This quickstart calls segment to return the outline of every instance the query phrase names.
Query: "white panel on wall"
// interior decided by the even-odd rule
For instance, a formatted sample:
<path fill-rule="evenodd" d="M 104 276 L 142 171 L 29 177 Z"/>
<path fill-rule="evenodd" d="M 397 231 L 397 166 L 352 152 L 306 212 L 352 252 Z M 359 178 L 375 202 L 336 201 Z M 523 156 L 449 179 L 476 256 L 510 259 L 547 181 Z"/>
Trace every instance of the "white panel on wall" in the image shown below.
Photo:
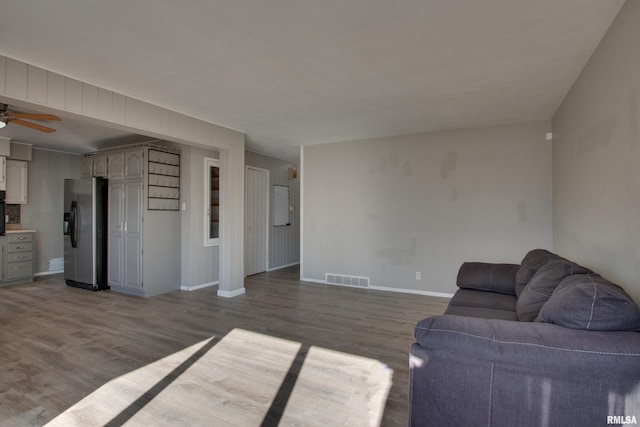
<path fill-rule="evenodd" d="M 185 137 L 190 140 L 197 138 L 198 132 L 198 121 L 190 117 L 185 117 L 184 124 L 185 122 Z"/>
<path fill-rule="evenodd" d="M 6 84 L 6 91 L 7 95 L 25 99 L 27 98 L 27 65 L 21 62 L 8 58 L 6 58 L 6 74 L 5 78 Z"/>
<path fill-rule="evenodd" d="M 5 80 L 6 70 L 5 72 L 6 66 L 6 58 L 2 56 L 0 56 L 0 92 L 4 93 L 6 88 L 5 85 Z"/>
<path fill-rule="evenodd" d="M 66 104 L 66 79 L 64 76 L 51 72 L 47 72 L 47 103 L 53 107 L 64 108 Z"/>
<path fill-rule="evenodd" d="M 98 88 L 95 86 L 89 84 L 83 83 L 82 88 L 82 113 L 92 117 L 98 117 Z"/>
<path fill-rule="evenodd" d="M 28 96 L 29 100 L 40 103 L 47 103 L 47 71 L 33 66 L 28 66 Z"/>
<path fill-rule="evenodd" d="M 175 114 L 171 113 L 170 115 L 169 113 L 170 123 L 170 135 L 172 135 L 177 136 L 182 135 L 182 115 Z"/>
<path fill-rule="evenodd" d="M 151 106 L 148 104 L 143 102 L 139 104 L 138 113 L 138 126 L 143 129 L 149 129 L 150 122 L 150 118 Z"/>
<path fill-rule="evenodd" d="M 82 112 L 82 83 L 78 81 L 71 79 L 67 79 L 66 86 L 66 108 L 71 111 L 76 112 Z"/>
<path fill-rule="evenodd" d="M 103 89 L 99 88 L 98 93 L 97 116 L 102 119 L 107 120 L 112 120 L 113 102 L 113 92 Z"/>
<path fill-rule="evenodd" d="M 161 129 L 161 112 L 162 108 L 154 105 L 151 105 L 150 114 L 150 118 L 149 125 L 150 129 Z"/>
<path fill-rule="evenodd" d="M 138 109 L 139 101 L 129 97 L 126 97 L 125 108 L 125 122 L 127 125 L 136 126 L 138 125 Z"/>
<path fill-rule="evenodd" d="M 126 96 L 117 93 L 113 93 L 113 100 L 112 119 L 117 123 L 124 124 L 125 122 L 126 98 Z"/>

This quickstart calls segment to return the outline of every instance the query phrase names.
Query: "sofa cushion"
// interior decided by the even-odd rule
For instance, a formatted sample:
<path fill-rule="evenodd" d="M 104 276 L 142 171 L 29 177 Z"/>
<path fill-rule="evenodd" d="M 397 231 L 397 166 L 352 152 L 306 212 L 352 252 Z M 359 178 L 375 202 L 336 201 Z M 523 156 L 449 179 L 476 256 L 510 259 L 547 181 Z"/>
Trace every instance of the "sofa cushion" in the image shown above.
<path fill-rule="evenodd" d="M 469 318 L 494 319 L 517 321 L 517 316 L 515 311 L 497 309 L 493 308 L 477 307 L 461 306 L 449 305 L 444 314 L 449 315 L 463 316 Z"/>
<path fill-rule="evenodd" d="M 520 265 L 514 264 L 483 263 L 479 262 L 464 262 L 459 269 L 457 277 L 457 286 L 460 288 L 481 290 L 501 293 L 515 295 L 514 285 L 516 273 Z"/>
<path fill-rule="evenodd" d="M 535 249 L 528 252 L 523 259 L 515 277 L 515 292 L 518 297 L 529 281 L 537 271 L 541 267 L 549 261 L 555 259 L 562 258 L 557 255 L 547 250 L 541 249 Z"/>
<path fill-rule="evenodd" d="M 454 295 L 450 301 L 448 306 L 476 307 L 503 310 L 514 312 L 516 311 L 516 300 L 515 295 L 502 294 L 498 293 L 475 290 L 467 289 L 459 289 Z"/>
<path fill-rule="evenodd" d="M 517 300 L 517 304 L 516 308 L 518 320 L 523 321 L 534 321 L 542 307 L 551 296 L 553 292 L 561 281 L 569 275 L 591 273 L 591 271 L 573 262 L 563 259 L 555 259 L 548 262 L 539 268 L 521 292 Z"/>
<path fill-rule="evenodd" d="M 570 328 L 597 331 L 640 331 L 640 309 L 629 295 L 620 287 L 595 274 L 577 274 L 565 278 L 557 287 L 549 299 L 542 307 L 536 321 L 551 323 Z"/>

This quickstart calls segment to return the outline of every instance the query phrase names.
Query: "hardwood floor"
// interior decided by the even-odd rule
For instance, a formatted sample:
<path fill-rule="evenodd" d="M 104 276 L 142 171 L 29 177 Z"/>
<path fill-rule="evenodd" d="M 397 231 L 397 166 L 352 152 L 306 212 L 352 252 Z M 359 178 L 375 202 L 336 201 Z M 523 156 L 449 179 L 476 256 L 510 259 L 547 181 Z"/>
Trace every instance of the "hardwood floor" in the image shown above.
<path fill-rule="evenodd" d="M 307 348 L 314 346 L 378 360 L 393 369 L 393 384 L 388 396 L 382 422 L 382 426 L 406 426 L 408 419 L 408 354 L 414 324 L 422 318 L 444 312 L 448 299 L 299 282 L 297 266 L 249 277 L 245 280 L 246 294 L 232 299 L 217 298 L 217 286 L 190 292 L 179 291 L 146 299 L 112 292 L 92 292 L 66 286 L 60 275 L 42 277 L 33 283 L 0 288 L 0 426 L 43 425 L 110 380 L 130 372 L 214 336 L 222 337 L 236 328 L 296 342 Z"/>

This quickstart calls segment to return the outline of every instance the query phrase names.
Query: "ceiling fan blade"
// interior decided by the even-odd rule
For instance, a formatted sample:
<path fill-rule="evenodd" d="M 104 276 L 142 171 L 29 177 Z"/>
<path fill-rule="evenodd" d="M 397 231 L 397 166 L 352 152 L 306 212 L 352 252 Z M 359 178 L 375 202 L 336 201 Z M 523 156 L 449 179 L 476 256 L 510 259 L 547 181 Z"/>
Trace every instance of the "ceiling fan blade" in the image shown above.
<path fill-rule="evenodd" d="M 8 114 L 12 117 L 20 119 L 42 120 L 61 121 L 61 120 L 58 116 L 46 114 L 24 113 L 9 112 Z"/>
<path fill-rule="evenodd" d="M 16 124 L 27 127 L 44 132 L 49 133 L 55 132 L 55 129 L 44 126 L 26 121 L 21 119 L 16 118 L 10 120 L 10 123 L 15 124 Z"/>

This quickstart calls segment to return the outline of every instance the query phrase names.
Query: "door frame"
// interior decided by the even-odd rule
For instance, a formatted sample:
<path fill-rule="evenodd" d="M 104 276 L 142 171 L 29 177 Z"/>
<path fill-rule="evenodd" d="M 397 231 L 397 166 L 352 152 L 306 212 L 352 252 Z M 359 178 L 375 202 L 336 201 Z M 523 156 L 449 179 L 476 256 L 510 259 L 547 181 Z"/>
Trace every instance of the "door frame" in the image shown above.
<path fill-rule="evenodd" d="M 247 214 L 248 210 L 247 206 L 247 173 L 249 169 L 252 169 L 262 173 L 266 174 L 266 181 L 264 189 L 266 196 L 266 203 L 264 215 L 265 231 L 265 260 L 264 258 L 265 271 L 269 271 L 269 236 L 270 224 L 269 220 L 270 204 L 270 170 L 254 166 L 246 165 L 245 168 L 245 217 L 244 221 L 245 231 L 245 250 L 244 275 L 247 276 L 246 262 L 248 246 L 247 243 Z"/>

